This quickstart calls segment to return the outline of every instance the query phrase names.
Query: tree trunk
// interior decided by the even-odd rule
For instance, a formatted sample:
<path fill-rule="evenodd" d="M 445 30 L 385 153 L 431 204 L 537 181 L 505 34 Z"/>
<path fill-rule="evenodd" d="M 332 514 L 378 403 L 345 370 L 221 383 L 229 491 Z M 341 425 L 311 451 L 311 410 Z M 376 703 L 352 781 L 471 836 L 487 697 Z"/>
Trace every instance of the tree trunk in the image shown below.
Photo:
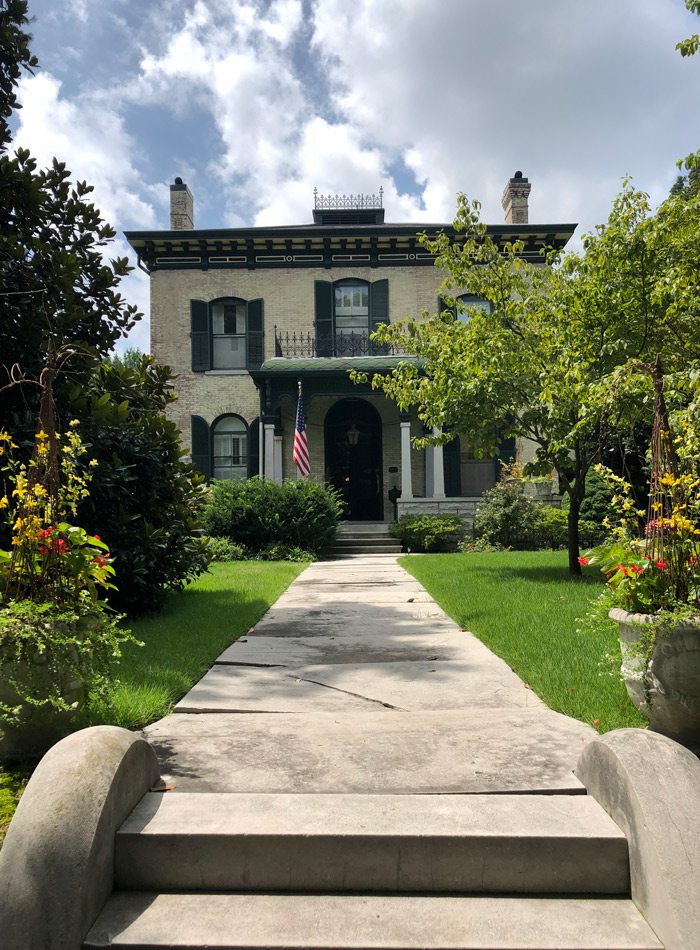
<path fill-rule="evenodd" d="M 581 500 L 579 480 L 577 477 L 574 488 L 569 491 L 568 534 L 568 561 L 569 571 L 572 575 L 581 576 L 581 566 L 578 560 L 579 554 L 579 521 Z"/>

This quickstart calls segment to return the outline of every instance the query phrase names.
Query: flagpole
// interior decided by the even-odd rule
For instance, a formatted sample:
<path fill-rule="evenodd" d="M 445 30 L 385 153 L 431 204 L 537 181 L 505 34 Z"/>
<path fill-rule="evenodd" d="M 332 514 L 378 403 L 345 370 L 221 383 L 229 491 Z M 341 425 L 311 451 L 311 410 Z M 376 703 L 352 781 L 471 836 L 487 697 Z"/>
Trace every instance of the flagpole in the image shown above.
<path fill-rule="evenodd" d="M 300 378 L 298 381 L 298 405 L 300 400 L 301 402 L 302 396 L 302 383 Z M 301 471 L 297 465 L 296 470 L 296 481 L 302 480 L 304 476 L 302 475 Z"/>

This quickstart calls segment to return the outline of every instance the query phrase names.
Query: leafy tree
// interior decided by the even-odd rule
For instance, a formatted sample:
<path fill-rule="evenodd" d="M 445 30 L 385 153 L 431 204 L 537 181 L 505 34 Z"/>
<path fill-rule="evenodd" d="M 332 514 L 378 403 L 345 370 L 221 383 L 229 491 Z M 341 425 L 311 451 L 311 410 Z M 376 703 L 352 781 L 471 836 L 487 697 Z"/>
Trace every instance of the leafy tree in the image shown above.
<path fill-rule="evenodd" d="M 700 357 L 698 293 L 700 266 L 699 200 L 672 196 L 652 215 L 647 196 L 626 181 L 606 223 L 584 238 L 582 254 L 549 255 L 550 268 L 524 262 L 519 241 L 499 249 L 479 222 L 479 205 L 460 194 L 455 227 L 464 240 L 458 243 L 443 234 L 422 243 L 437 256 L 436 264 L 446 275 L 441 295 L 467 318 L 458 320 L 450 311 L 379 328 L 374 338 L 381 344 L 392 344 L 420 358 L 417 362 L 403 362 L 390 374 L 373 376 L 373 387 L 380 388 L 404 410 L 413 405 L 428 430 L 451 428 L 464 434 L 474 449 L 484 454 L 496 454 L 496 433 L 529 439 L 537 446 L 536 460 L 527 467 L 531 475 L 555 470 L 569 498 L 568 547 L 570 572 L 578 574 L 580 504 L 585 496 L 586 475 L 614 435 L 648 412 L 649 390 L 644 361 L 661 352 L 673 372 Z M 466 305 L 455 295 L 464 291 L 491 302 L 493 311 Z"/>
<path fill-rule="evenodd" d="M 178 429 L 163 413 L 174 397 L 169 368 L 155 364 L 150 356 L 130 357 L 131 367 L 119 361 L 104 361 L 86 386 L 72 386 L 70 408 L 81 420 L 81 431 L 91 458 L 98 463 L 93 471 L 90 496 L 81 503 L 78 517 L 87 530 L 98 535 L 108 544 L 115 559 L 117 593 L 109 597 L 119 609 L 134 613 L 160 608 L 167 589 L 178 589 L 206 568 L 208 559 L 197 516 L 207 492 L 204 481 L 184 459 Z"/>
<path fill-rule="evenodd" d="M 75 343 L 78 356 L 72 360 L 71 372 L 84 379 L 91 369 L 90 352 L 105 356 L 122 334 L 126 333 L 140 316 L 136 307 L 128 304 L 118 291 L 119 280 L 132 269 L 125 258 L 106 259 L 103 250 L 117 234 L 88 199 L 93 188 L 85 182 L 72 183 L 66 165 L 55 158 L 49 168 L 38 170 L 36 161 L 25 148 L 10 153 L 11 135 L 7 119 L 18 105 L 16 87 L 23 71 L 36 68 L 37 60 L 29 51 L 27 0 L 0 0 L 0 46 L 3 54 L 0 75 L 0 267 L 0 384 L 21 376 L 38 377 L 50 339 L 55 348 Z M 4 421 L 17 431 L 36 415 L 36 398 L 32 388 L 12 387 L 4 391 L 0 408 Z M 60 404 L 62 393 L 59 386 L 57 393 Z"/>
<path fill-rule="evenodd" d="M 696 54 L 700 48 L 700 35 L 695 34 L 690 37 L 680 42 L 676 45 L 676 49 L 685 57 L 691 56 Z M 700 15 L 700 0 L 685 0 L 685 5 L 689 12 Z"/>

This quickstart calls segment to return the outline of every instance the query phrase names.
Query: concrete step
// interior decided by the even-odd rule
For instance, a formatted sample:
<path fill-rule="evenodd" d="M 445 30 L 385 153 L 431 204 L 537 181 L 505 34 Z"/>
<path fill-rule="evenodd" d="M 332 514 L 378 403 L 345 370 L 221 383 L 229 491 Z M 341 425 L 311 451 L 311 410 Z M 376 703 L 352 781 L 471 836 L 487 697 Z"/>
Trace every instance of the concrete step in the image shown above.
<path fill-rule="evenodd" d="M 628 895 L 629 887 L 627 842 L 622 832 L 594 800 L 586 796 L 445 795 L 223 794 L 147 794 L 118 832 L 116 839 L 115 874 L 117 887 L 129 890 L 182 891 L 296 891 L 313 892 L 536 893 Z"/>
<path fill-rule="evenodd" d="M 328 547 L 324 553 L 334 555 L 357 554 L 400 554 L 402 549 L 400 543 L 389 540 L 382 540 L 384 541 L 369 544 L 364 542 L 355 542 L 344 544 L 335 544 Z"/>
<path fill-rule="evenodd" d="M 350 544 L 355 544 L 360 543 L 372 546 L 389 543 L 394 544 L 400 544 L 400 540 L 393 538 L 389 533 L 382 535 L 377 534 L 371 535 L 354 534 L 350 535 L 337 536 L 333 544 L 343 546 Z"/>
<path fill-rule="evenodd" d="M 434 950 L 661 950 L 661 945 L 630 900 L 492 897 L 254 894 L 157 894 L 146 892 L 116 892 L 86 938 L 84 950 L 112 947 L 124 950 L 202 950 L 243 950 L 247 948 L 290 950 L 423 950 L 428 947 Z"/>

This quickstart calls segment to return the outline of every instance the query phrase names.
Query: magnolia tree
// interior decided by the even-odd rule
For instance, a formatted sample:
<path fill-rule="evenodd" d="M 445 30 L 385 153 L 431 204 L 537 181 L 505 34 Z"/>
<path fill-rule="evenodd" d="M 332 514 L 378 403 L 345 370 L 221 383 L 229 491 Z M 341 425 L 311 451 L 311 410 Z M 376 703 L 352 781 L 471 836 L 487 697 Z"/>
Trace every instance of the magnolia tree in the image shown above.
<path fill-rule="evenodd" d="M 479 220 L 479 204 L 459 195 L 455 228 L 464 238 L 459 243 L 442 234 L 435 239 L 423 238 L 424 246 L 437 255 L 436 266 L 446 275 L 440 292 L 451 310 L 378 328 L 374 338 L 379 344 L 392 344 L 420 359 L 403 362 L 389 375 L 376 374 L 371 381 L 404 410 L 413 405 L 428 430 L 460 431 L 477 453 L 495 454 L 497 434 L 530 439 L 536 447 L 536 459 L 526 467 L 531 475 L 555 470 L 569 498 L 568 547 L 570 572 L 580 574 L 578 525 L 581 502 L 585 496 L 586 474 L 615 436 L 644 416 L 650 417 L 651 383 L 643 371 L 644 362 L 660 352 L 671 372 L 679 373 L 700 356 L 698 294 L 700 254 L 698 199 L 672 196 L 653 214 L 648 197 L 625 182 L 606 223 L 584 238 L 582 251 L 562 258 L 550 251 L 538 265 L 524 261 L 520 242 L 498 247 Z M 491 311 L 463 304 L 461 293 L 491 301 Z M 435 440 L 426 436 L 418 445 Z"/>

